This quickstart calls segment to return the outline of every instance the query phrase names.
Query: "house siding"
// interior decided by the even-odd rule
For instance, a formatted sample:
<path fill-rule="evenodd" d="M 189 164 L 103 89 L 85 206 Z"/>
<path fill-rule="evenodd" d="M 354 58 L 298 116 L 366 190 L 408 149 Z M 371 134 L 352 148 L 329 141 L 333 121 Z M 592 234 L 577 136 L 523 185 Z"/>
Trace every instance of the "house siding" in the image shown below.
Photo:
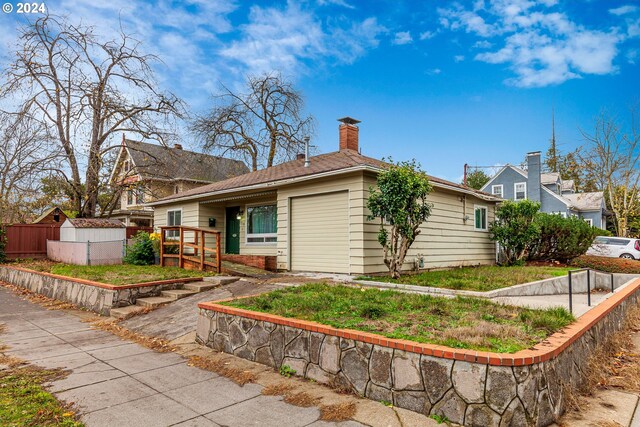
<path fill-rule="evenodd" d="M 603 228 L 602 213 L 601 211 L 583 211 L 579 213 L 579 216 L 584 219 L 590 219 L 592 220 L 592 224 L 594 227 Z"/>
<path fill-rule="evenodd" d="M 413 269 L 413 262 L 418 254 L 424 256 L 425 268 L 442 268 L 458 266 L 490 265 L 495 263 L 496 253 L 495 243 L 489 238 L 489 233 L 485 231 L 475 231 L 474 226 L 474 205 L 487 206 L 487 224 L 495 219 L 495 203 L 485 201 L 470 195 L 466 195 L 466 206 L 461 200 L 462 194 L 435 188 L 427 200 L 433 204 L 431 215 L 421 227 L 421 231 L 408 252 L 403 269 Z M 388 271 L 383 259 L 382 249 L 377 240 L 379 220 L 367 221 L 368 209 L 363 208 L 363 249 L 359 267 L 364 274 Z M 364 202 L 369 195 L 369 186 L 375 186 L 375 176 L 365 176 Z M 470 217 L 466 222 L 462 219 L 466 216 Z"/>
<path fill-rule="evenodd" d="M 514 187 L 515 183 L 527 182 L 527 178 L 526 178 L 511 168 L 507 167 L 492 181 L 491 181 L 481 189 L 487 193 L 491 193 L 493 185 L 503 185 L 503 196 L 501 196 L 505 199 L 514 200 L 515 198 Z"/>

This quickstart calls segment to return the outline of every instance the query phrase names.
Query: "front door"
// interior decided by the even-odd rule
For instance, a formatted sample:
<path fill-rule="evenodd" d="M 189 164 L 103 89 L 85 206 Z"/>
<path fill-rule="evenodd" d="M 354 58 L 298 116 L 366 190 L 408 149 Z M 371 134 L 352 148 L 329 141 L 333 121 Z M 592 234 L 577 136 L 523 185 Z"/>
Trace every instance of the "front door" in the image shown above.
<path fill-rule="evenodd" d="M 239 254 L 240 250 L 240 220 L 238 219 L 238 215 L 240 211 L 240 207 L 230 207 L 226 209 L 226 254 Z"/>

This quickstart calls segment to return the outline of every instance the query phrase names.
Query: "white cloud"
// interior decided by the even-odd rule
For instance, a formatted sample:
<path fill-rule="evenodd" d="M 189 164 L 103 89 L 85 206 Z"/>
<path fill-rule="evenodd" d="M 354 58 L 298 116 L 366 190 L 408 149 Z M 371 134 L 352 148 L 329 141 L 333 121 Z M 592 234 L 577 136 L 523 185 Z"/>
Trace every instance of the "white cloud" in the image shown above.
<path fill-rule="evenodd" d="M 637 49 L 630 49 L 625 55 L 626 58 L 628 63 L 634 65 L 637 63 L 638 59 L 640 56 L 640 51 Z"/>
<path fill-rule="evenodd" d="M 476 60 L 494 64 L 507 64 L 514 73 L 514 77 L 507 80 L 509 84 L 524 87 L 538 87 L 556 84 L 588 74 L 609 74 L 617 71 L 614 61 L 618 53 L 618 45 L 622 39 L 615 28 L 606 31 L 590 29 L 571 20 L 565 13 L 549 10 L 558 2 L 554 0 L 492 0 L 487 3 L 475 3 L 472 9 L 466 9 L 459 5 L 446 9 L 439 9 L 440 16 L 444 21 L 443 26 L 452 30 L 460 30 L 481 38 L 472 46 L 476 48 L 489 49 L 498 36 L 504 37 L 504 45 L 495 50 L 480 53 L 475 56 Z"/>
<path fill-rule="evenodd" d="M 618 16 L 624 15 L 635 12 L 639 10 L 638 6 L 634 5 L 625 5 L 615 8 L 609 9 L 609 13 Z"/>
<path fill-rule="evenodd" d="M 431 75 L 438 75 L 442 73 L 442 70 L 438 68 L 434 68 L 426 71 L 426 74 Z"/>
<path fill-rule="evenodd" d="M 319 6 L 323 6 L 332 5 L 344 7 L 349 9 L 353 9 L 356 7 L 343 0 L 318 0 L 317 2 Z"/>
<path fill-rule="evenodd" d="M 456 63 L 464 61 L 465 57 L 464 55 L 455 55 L 453 58 Z"/>
<path fill-rule="evenodd" d="M 404 45 L 409 44 L 414 41 L 409 31 L 404 31 L 402 32 L 396 32 L 393 40 L 392 43 L 398 45 Z"/>
<path fill-rule="evenodd" d="M 427 40 L 432 38 L 435 36 L 435 32 L 429 31 L 425 31 L 419 34 L 419 39 L 422 40 Z"/>

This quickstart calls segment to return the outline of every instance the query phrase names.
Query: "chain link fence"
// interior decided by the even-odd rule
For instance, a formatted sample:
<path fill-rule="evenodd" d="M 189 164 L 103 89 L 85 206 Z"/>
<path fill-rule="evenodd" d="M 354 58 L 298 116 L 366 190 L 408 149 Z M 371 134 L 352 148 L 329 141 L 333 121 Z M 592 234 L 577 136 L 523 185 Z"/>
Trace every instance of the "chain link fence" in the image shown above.
<path fill-rule="evenodd" d="M 83 265 L 105 265 L 122 264 L 125 251 L 126 240 L 122 240 L 99 242 L 81 242 L 61 241 L 47 240 L 47 257 L 51 260 L 70 264 Z"/>

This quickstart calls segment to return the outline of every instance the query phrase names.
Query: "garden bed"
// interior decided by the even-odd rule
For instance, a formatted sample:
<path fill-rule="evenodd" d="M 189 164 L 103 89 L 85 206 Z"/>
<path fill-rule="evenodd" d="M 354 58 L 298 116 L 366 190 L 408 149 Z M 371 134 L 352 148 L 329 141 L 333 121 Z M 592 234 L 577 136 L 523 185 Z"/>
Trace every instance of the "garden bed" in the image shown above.
<path fill-rule="evenodd" d="M 215 275 L 215 273 L 181 269 L 177 267 L 161 267 L 157 265 L 97 265 L 93 266 L 81 265 L 72 265 L 52 262 L 47 260 L 31 260 L 12 263 L 7 265 L 63 276 L 118 286 L 177 279 L 196 278 Z"/>
<path fill-rule="evenodd" d="M 260 296 L 235 300 L 223 304 L 248 310 L 263 312 L 280 316 L 316 322 L 338 328 L 345 328 L 376 333 L 387 337 L 443 345 L 450 347 L 507 353 L 512 353 L 535 345 L 574 320 L 572 316 L 563 308 L 539 310 L 501 305 L 483 299 L 464 297 L 448 298 L 426 295 L 418 295 L 386 290 L 356 288 L 323 284 L 307 284 L 300 287 L 274 291 Z"/>
<path fill-rule="evenodd" d="M 572 263 L 573 268 L 591 268 L 597 270 L 613 273 L 628 274 L 640 274 L 640 261 L 618 258 L 604 257 L 585 255 L 576 258 Z"/>
<path fill-rule="evenodd" d="M 398 279 L 394 279 L 388 276 L 366 276 L 358 277 L 358 280 L 367 280 L 379 282 L 393 283 L 442 288 L 456 290 L 463 290 L 485 292 L 556 277 L 566 276 L 571 268 L 565 267 L 527 266 L 502 267 L 498 266 L 481 266 L 477 267 L 467 267 L 445 270 L 427 271 L 415 274 L 407 274 Z"/>

